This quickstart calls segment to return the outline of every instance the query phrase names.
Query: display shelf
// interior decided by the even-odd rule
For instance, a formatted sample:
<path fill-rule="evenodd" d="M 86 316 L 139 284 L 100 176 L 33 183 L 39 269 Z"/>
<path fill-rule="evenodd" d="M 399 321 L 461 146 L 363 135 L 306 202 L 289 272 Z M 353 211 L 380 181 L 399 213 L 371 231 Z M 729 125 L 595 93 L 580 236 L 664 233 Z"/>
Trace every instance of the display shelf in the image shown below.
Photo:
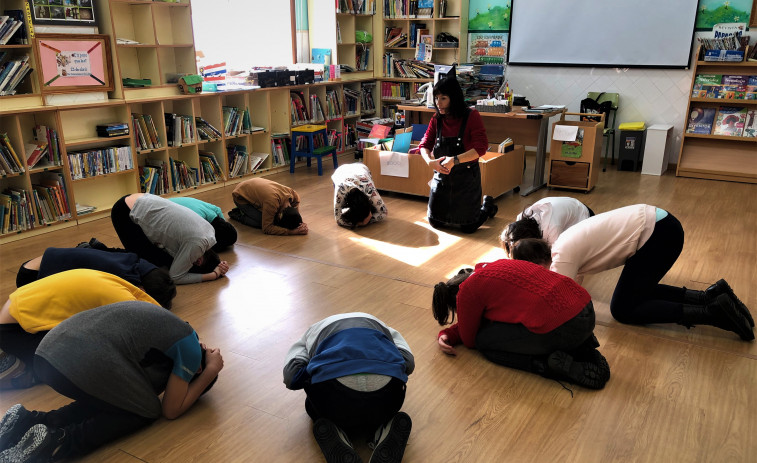
<path fill-rule="evenodd" d="M 757 183 L 757 137 L 730 136 L 696 133 L 683 133 L 676 171 L 677 176 L 751 183 Z M 700 74 L 740 75 L 757 76 L 757 62 L 746 61 L 737 63 L 729 62 L 707 62 L 702 60 L 704 50 L 700 47 L 693 71 L 686 117 L 683 127 L 688 128 L 690 115 L 695 108 L 718 108 L 722 106 L 742 107 L 751 110 L 757 109 L 757 101 L 753 100 L 708 98 L 692 97 L 696 78 Z"/>

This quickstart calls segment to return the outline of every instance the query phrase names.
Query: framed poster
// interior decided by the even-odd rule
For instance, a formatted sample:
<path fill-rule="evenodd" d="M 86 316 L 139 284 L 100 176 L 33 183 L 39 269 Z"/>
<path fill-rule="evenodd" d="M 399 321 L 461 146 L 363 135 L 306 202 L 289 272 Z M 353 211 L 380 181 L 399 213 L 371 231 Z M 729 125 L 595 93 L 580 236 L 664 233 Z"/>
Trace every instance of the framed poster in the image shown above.
<path fill-rule="evenodd" d="M 114 89 L 110 42 L 108 35 L 50 34 L 37 34 L 35 38 L 35 44 L 38 60 L 38 69 L 41 89 L 41 93 L 67 93 L 97 91 L 109 91 Z"/>
<path fill-rule="evenodd" d="M 62 25 L 93 26 L 97 25 L 94 9 L 94 0 L 26 0 L 28 5 L 28 9 L 31 13 L 31 20 L 34 25 Z"/>

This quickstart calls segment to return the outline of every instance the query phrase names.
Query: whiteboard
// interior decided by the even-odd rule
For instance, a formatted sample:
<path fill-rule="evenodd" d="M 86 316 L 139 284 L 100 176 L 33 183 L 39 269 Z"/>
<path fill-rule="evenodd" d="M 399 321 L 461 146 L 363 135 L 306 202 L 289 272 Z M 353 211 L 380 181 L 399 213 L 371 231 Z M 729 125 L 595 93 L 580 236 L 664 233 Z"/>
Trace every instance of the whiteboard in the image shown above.
<path fill-rule="evenodd" d="M 513 64 L 608 66 L 613 67 L 688 67 L 691 56 L 698 0 L 513 0 L 508 63 Z"/>

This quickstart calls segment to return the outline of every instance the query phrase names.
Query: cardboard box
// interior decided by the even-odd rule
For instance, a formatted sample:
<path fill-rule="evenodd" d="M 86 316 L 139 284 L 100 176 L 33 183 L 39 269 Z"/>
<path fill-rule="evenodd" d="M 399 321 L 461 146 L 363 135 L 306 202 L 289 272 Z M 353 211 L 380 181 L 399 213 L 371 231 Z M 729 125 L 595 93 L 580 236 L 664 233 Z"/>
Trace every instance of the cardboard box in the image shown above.
<path fill-rule="evenodd" d="M 507 153 L 488 152 L 479 159 L 481 174 L 483 194 L 491 196 L 495 198 L 520 186 L 523 172 L 525 150 L 523 146 L 517 145 L 514 150 Z M 409 194 L 428 197 L 430 191 L 429 182 L 433 176 L 433 171 L 425 162 L 419 154 L 409 154 L 409 178 L 382 175 L 379 158 L 380 151 L 375 149 L 367 148 L 364 151 L 364 162 L 370 171 L 376 188 L 380 190 Z"/>

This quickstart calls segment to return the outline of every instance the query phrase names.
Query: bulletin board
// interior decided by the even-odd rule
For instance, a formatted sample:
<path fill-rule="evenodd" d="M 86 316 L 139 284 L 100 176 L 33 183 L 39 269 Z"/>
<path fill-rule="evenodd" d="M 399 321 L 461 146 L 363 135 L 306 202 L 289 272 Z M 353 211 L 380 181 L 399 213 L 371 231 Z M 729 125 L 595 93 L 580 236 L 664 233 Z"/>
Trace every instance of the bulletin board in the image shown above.
<path fill-rule="evenodd" d="M 35 38 L 35 46 L 37 53 L 40 84 L 42 93 L 68 93 L 98 91 L 109 91 L 114 89 L 110 43 L 108 35 L 82 34 L 37 34 Z"/>

